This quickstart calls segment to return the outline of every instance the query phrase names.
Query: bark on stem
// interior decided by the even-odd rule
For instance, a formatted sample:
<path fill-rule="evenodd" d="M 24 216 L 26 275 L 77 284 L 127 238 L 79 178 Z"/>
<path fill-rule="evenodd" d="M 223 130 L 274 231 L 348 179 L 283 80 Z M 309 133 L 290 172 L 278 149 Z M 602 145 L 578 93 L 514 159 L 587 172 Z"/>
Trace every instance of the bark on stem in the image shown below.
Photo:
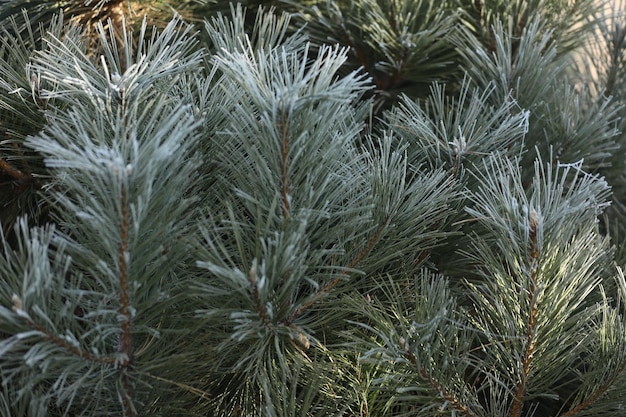
<path fill-rule="evenodd" d="M 539 299 L 536 296 L 537 288 L 536 284 L 537 276 L 537 269 L 539 254 L 537 235 L 539 224 L 539 218 L 537 212 L 533 209 L 530 214 L 529 224 L 530 254 L 530 262 L 531 268 L 530 285 L 528 289 L 528 304 L 530 309 L 526 327 L 526 338 L 525 349 L 522 358 L 522 367 L 520 377 L 515 392 L 511 409 L 510 408 L 509 417 L 520 417 L 523 409 L 523 402 L 527 391 L 529 374 L 531 374 L 537 338 L 536 332 L 537 328 L 537 320 Z"/>
<path fill-rule="evenodd" d="M 32 174 L 25 173 L 18 169 L 14 167 L 5 160 L 0 158 L 0 170 L 12 178 L 16 181 L 23 183 L 30 181 L 32 178 Z"/>
<path fill-rule="evenodd" d="M 404 356 L 410 363 L 416 367 L 421 378 L 426 381 L 429 385 L 439 393 L 444 400 L 448 402 L 458 411 L 462 412 L 467 417 L 478 417 L 468 406 L 464 405 L 458 397 L 444 386 L 440 381 L 435 378 L 423 367 L 419 365 L 419 362 L 413 353 L 409 351 L 405 351 Z"/>
<path fill-rule="evenodd" d="M 334 279 L 320 289 L 313 295 L 309 301 L 302 305 L 290 315 L 287 321 L 287 324 L 291 324 L 298 316 L 307 310 L 324 296 L 329 293 L 331 289 L 338 285 L 341 280 L 350 273 L 347 271 L 343 271 L 340 276 Z M 363 258 L 371 251 L 378 240 L 389 223 L 388 217 L 379 227 L 374 234 L 368 241 L 365 246 L 350 263 L 345 269 L 351 269 L 356 268 Z"/>

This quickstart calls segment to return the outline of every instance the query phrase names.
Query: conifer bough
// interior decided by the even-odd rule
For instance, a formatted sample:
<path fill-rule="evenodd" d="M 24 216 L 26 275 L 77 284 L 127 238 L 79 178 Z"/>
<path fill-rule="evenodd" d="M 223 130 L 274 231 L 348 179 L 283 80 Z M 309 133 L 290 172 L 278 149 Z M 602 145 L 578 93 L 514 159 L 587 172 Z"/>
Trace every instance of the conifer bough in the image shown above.
<path fill-rule="evenodd" d="M 363 0 L 277 3 L 278 8 L 177 4 L 183 15 L 204 23 L 195 28 L 178 15 L 162 26 L 151 27 L 155 14 L 134 25 L 139 5 L 116 2 L 100 2 L 54 16 L 44 6 L 15 15 L 16 1 L 0 5 L 0 194 L 2 234 L 0 268 L 0 415 L 15 416 L 494 416 L 612 416 L 624 413 L 626 356 L 624 215 L 623 114 L 624 71 L 623 14 L 595 10 L 591 1 L 494 1 Z"/>

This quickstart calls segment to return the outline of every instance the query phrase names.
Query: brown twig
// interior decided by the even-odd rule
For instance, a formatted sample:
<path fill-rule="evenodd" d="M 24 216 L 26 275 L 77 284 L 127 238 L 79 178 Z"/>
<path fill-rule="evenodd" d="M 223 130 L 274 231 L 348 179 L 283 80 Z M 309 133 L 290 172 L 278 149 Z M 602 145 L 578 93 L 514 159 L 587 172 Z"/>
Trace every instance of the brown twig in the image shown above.
<path fill-rule="evenodd" d="M 252 288 L 252 295 L 254 303 L 260 318 L 263 324 L 268 324 L 270 321 L 268 313 L 260 298 L 258 287 L 258 282 L 256 274 L 255 268 L 256 267 L 252 266 L 249 272 L 248 278 Z"/>
<path fill-rule="evenodd" d="M 530 287 L 528 293 L 528 300 L 530 307 L 530 312 L 527 323 L 526 346 L 522 359 L 522 373 L 518 382 L 509 414 L 510 417 L 520 417 L 523 409 L 523 402 L 527 389 L 527 380 L 532 368 L 532 364 L 534 357 L 536 342 L 537 317 L 538 313 L 538 300 L 535 296 L 536 290 L 536 282 L 537 266 L 539 255 L 539 251 L 537 239 L 537 233 L 539 225 L 539 219 L 536 211 L 532 209 L 529 220 L 530 254 L 530 260 L 532 267 Z"/>
<path fill-rule="evenodd" d="M 606 392 L 619 376 L 623 373 L 626 366 L 626 359 L 621 362 L 615 375 L 598 388 L 588 399 L 580 403 L 576 406 L 569 410 L 565 413 L 560 415 L 559 417 L 572 417 L 574 416 L 600 399 Z"/>
<path fill-rule="evenodd" d="M 444 400 L 448 402 L 457 410 L 461 412 L 468 417 L 478 417 L 468 406 L 463 404 L 457 397 L 435 378 L 424 368 L 420 366 L 418 361 L 414 354 L 409 351 L 405 351 L 404 356 L 410 363 L 416 367 L 421 378 L 426 381 L 429 385 L 439 393 Z"/>
<path fill-rule="evenodd" d="M 49 341 L 72 354 L 79 357 L 84 360 L 98 363 L 102 363 L 112 365 L 115 363 L 115 358 L 96 355 L 80 348 L 80 347 L 74 345 L 50 332 L 43 326 L 29 318 L 29 322 L 34 329 L 42 333 Z"/>
<path fill-rule="evenodd" d="M 115 359 L 110 357 L 103 357 L 86 351 L 49 331 L 45 327 L 34 320 L 25 310 L 21 300 L 17 295 L 13 295 L 13 310 L 21 316 L 25 318 L 32 328 L 44 335 L 47 339 L 55 345 L 84 360 L 98 363 L 113 364 L 115 363 Z"/>
<path fill-rule="evenodd" d="M 287 324 L 291 324 L 297 317 L 316 303 L 323 297 L 329 293 L 331 289 L 340 283 L 342 279 L 350 274 L 350 270 L 356 268 L 361 261 L 372 249 L 389 223 L 389 218 L 386 218 L 366 244 L 362 250 L 356 255 L 340 275 L 321 288 L 311 297 L 309 301 L 302 305 L 292 313 L 286 321 Z"/>
<path fill-rule="evenodd" d="M 26 183 L 32 181 L 33 177 L 30 173 L 25 173 L 18 169 L 13 166 L 6 161 L 0 157 L 0 170 L 10 177 L 16 181 L 20 183 Z"/>

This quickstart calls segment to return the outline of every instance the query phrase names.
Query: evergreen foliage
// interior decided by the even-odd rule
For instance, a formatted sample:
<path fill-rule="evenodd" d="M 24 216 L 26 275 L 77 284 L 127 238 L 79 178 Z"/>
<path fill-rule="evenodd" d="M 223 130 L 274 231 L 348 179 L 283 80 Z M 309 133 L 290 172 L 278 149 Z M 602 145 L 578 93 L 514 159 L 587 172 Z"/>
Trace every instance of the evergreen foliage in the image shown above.
<path fill-rule="evenodd" d="M 493 416 L 612 416 L 624 414 L 626 386 L 625 172 L 624 161 L 624 3 L 602 8 L 590 0 L 482 1 L 387 0 L 274 2 L 271 9 L 251 0 L 244 4 L 167 2 L 181 12 L 166 19 L 163 4 L 150 12 L 143 2 L 32 2 L 20 0 L 0 3 L 0 219 L 2 226 L 0 269 L 0 416 Z"/>

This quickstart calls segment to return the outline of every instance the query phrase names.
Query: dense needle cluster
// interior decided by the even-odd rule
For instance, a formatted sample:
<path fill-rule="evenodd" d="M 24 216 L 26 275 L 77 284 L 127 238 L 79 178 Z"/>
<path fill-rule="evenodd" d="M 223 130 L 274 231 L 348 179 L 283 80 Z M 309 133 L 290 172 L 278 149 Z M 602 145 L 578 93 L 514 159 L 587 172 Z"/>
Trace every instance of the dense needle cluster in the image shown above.
<path fill-rule="evenodd" d="M 464 416 L 468 417 L 577 416 L 619 416 L 626 411 L 626 252 L 625 99 L 626 4 L 616 1 L 600 5 L 590 0 L 316 0 L 243 3 L 167 1 L 37 2 L 18 0 L 0 6 L 0 416 L 262 416 L 303 417 Z"/>

